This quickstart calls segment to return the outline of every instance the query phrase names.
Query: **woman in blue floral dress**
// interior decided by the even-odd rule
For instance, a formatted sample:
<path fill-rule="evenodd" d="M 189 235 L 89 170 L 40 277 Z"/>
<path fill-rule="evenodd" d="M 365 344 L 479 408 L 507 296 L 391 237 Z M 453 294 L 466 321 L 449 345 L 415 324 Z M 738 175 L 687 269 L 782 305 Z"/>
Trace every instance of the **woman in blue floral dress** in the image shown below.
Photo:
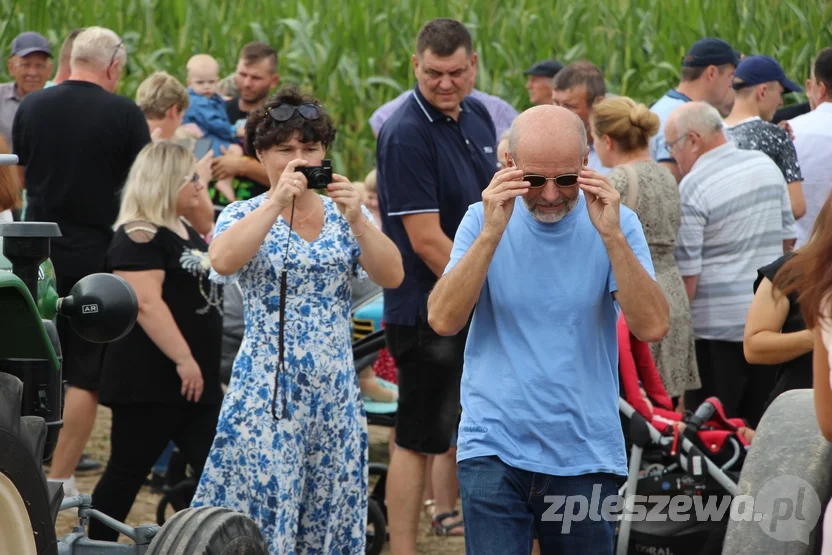
<path fill-rule="evenodd" d="M 350 337 L 351 277 L 365 275 L 383 287 L 398 287 L 404 277 L 400 254 L 394 244 L 374 226 L 356 188 L 344 177 L 335 173 L 323 196 L 312 189 L 300 166 L 319 166 L 336 133 L 331 120 L 318 102 L 290 88 L 281 90 L 261 110 L 251 113 L 246 128 L 247 152 L 255 153 L 267 170 L 271 187 L 268 193 L 228 205 L 219 216 L 209 252 L 214 280 L 223 284 L 238 282 L 244 295 L 245 334 L 223 404 L 215 439 L 191 506 L 223 506 L 248 515 L 258 523 L 272 554 L 357 554 L 365 552 L 367 496 L 367 449 L 366 416 L 353 363 Z"/>

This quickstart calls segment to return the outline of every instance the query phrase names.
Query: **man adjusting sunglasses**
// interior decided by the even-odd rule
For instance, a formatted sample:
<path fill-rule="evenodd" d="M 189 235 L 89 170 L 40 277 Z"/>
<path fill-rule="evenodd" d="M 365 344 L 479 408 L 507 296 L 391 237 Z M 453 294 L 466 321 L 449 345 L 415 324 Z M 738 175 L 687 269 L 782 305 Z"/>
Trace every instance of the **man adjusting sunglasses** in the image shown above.
<path fill-rule="evenodd" d="M 633 334 L 647 342 L 657 342 L 668 332 L 669 305 L 655 278 L 651 256 L 639 219 L 631 209 L 620 207 L 620 195 L 605 177 L 586 167 L 588 150 L 586 128 L 579 117 L 562 107 L 541 104 L 519 115 L 512 124 L 506 168 L 497 172 L 477 203 L 470 205 L 454 237 L 450 260 L 428 298 L 428 323 L 439 336 L 454 336 L 473 317 L 467 339 L 461 392 L 462 412 L 457 445 L 458 473 L 465 523 L 465 546 L 471 553 L 515 553 L 518 545 L 531 546 L 535 529 L 542 553 L 584 553 L 614 555 L 616 519 L 585 518 L 565 529 L 562 522 L 542 517 L 550 507 L 549 496 L 617 496 L 617 477 L 627 475 L 625 444 L 618 411 L 617 324 L 619 306 Z M 538 494 L 528 494 L 540 483 Z"/>

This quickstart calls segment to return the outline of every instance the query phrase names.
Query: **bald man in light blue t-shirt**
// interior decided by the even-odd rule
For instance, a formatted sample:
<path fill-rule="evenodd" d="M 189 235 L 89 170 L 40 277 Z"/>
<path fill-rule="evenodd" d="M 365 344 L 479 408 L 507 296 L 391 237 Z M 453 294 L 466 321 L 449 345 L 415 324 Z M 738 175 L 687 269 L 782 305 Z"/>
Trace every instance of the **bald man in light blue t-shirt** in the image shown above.
<path fill-rule="evenodd" d="M 603 176 L 587 168 L 586 130 L 579 117 L 558 106 L 538 106 L 519 115 L 512 126 L 505 169 L 498 171 L 479 202 L 470 206 L 455 235 L 451 259 L 428 301 L 428 322 L 439 335 L 455 335 L 474 311 L 466 346 L 461 392 L 463 411 L 458 436 L 458 465 L 465 526 L 466 549 L 473 553 L 528 554 L 535 532 L 542 552 L 613 554 L 615 522 L 611 519 L 582 519 L 565 531 L 559 522 L 548 518 L 546 496 L 585 495 L 588 500 L 599 487 L 601 499 L 616 495 L 618 483 L 627 473 L 624 439 L 618 413 L 619 388 L 616 324 L 622 309 L 634 334 L 645 341 L 659 341 L 668 331 L 669 307 L 656 281 L 648 247 L 637 214 L 620 204 L 619 195 Z"/>

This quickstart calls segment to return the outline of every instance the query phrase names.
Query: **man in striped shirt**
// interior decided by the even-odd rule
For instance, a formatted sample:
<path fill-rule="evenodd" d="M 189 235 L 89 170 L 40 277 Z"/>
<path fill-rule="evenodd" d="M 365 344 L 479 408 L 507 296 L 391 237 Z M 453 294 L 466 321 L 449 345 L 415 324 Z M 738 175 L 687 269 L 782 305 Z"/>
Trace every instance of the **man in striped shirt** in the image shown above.
<path fill-rule="evenodd" d="M 685 404 L 693 410 L 707 397 L 714 395 L 721 399 L 729 416 L 745 418 L 751 427 L 756 426 L 774 382 L 774 366 L 753 366 L 745 360 L 742 341 L 747 312 L 753 297 L 753 284 L 759 268 L 774 261 L 793 245 L 797 235 L 786 183 L 778 166 L 767 156 L 759 151 L 739 149 L 725 137 L 720 113 L 709 104 L 699 101 L 686 103 L 673 111 L 667 121 L 665 134 L 668 152 L 676 161 L 683 177 L 680 183 L 682 221 L 677 241 L 676 258 L 690 300 L 702 389 L 688 393 Z"/>

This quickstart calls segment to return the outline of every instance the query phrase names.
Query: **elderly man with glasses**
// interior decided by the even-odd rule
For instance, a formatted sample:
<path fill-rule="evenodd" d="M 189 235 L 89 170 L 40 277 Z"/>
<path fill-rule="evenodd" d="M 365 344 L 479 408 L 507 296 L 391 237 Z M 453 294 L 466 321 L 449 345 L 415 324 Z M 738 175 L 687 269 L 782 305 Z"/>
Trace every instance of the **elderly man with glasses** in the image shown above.
<path fill-rule="evenodd" d="M 753 297 L 753 287 L 758 269 L 776 260 L 791 248 L 797 235 L 787 184 L 778 165 L 761 151 L 740 149 L 726 138 L 722 118 L 715 108 L 703 101 L 685 103 L 671 113 L 665 127 L 666 146 L 683 176 L 680 185 L 682 220 L 677 242 L 676 259 L 690 299 L 696 345 L 696 354 L 703 388 L 686 393 L 686 406 L 695 407 L 712 395 L 720 398 L 729 417 L 745 418 L 751 428 L 756 427 L 774 382 L 776 366 L 751 365 L 744 359 L 743 338 L 746 316 Z"/>

